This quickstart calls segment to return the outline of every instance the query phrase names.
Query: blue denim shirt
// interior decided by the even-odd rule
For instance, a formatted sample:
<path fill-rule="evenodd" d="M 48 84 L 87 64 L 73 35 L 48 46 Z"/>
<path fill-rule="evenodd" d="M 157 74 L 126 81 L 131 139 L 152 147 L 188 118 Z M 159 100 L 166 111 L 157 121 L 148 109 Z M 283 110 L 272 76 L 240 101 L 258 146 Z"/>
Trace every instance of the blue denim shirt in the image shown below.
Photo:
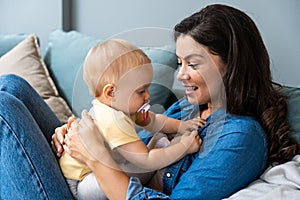
<path fill-rule="evenodd" d="M 254 118 L 247 116 L 237 116 L 226 113 L 223 109 L 219 109 L 206 119 L 206 125 L 199 129 L 198 132 L 203 141 L 202 147 L 199 152 L 185 156 L 184 158 L 166 168 L 163 178 L 164 192 L 161 193 L 146 187 L 143 187 L 137 178 L 131 176 L 127 194 L 127 199 L 209 199 L 221 199 L 227 197 L 246 186 L 260 175 L 264 170 L 266 166 L 268 155 L 268 147 L 265 133 L 259 122 Z M 201 106 L 189 104 L 186 99 L 183 98 L 171 106 L 165 113 L 169 117 L 185 120 L 192 118 L 201 110 Z M 150 134 L 143 130 L 140 134 L 142 139 L 146 140 L 143 136 Z"/>

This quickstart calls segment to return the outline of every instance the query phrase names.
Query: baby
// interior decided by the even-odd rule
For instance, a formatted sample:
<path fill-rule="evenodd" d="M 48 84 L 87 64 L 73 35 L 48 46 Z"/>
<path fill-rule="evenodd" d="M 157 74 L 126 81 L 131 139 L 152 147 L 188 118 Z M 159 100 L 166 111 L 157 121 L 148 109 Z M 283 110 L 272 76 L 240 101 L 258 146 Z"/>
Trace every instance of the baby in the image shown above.
<path fill-rule="evenodd" d="M 156 114 L 148 110 L 150 107 L 149 101 L 150 97 L 149 90 L 153 75 L 153 69 L 150 60 L 144 52 L 135 46 L 124 40 L 118 39 L 110 39 L 91 48 L 84 62 L 83 77 L 89 88 L 90 93 L 95 97 L 92 103 L 92 107 L 89 112 L 103 137 L 104 137 L 114 159 L 121 169 L 128 173 L 131 176 L 137 176 L 141 179 L 143 183 L 147 183 L 155 171 L 165 167 L 179 160 L 187 154 L 197 152 L 200 146 L 201 141 L 196 131 L 204 122 L 197 118 L 187 121 L 182 121 L 167 117 L 161 114 Z M 64 153 L 59 162 L 75 198 L 84 199 L 106 199 L 99 186 L 91 170 L 86 166 Z M 155 142 L 164 139 L 163 148 L 159 148 L 150 141 L 152 148 L 148 148 L 136 133 L 135 125 L 140 126 L 154 134 Z M 167 134 L 180 134 L 180 136 L 170 143 L 165 137 L 156 139 L 160 132 Z"/>

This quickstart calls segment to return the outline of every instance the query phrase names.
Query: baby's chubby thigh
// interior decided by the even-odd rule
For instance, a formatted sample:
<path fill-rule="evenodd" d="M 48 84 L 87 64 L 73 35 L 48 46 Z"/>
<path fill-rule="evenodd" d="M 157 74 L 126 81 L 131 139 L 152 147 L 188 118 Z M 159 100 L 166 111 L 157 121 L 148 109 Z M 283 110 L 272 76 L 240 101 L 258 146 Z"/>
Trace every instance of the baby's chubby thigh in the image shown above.
<path fill-rule="evenodd" d="M 99 185 L 94 174 L 95 173 L 90 173 L 90 174 L 86 176 L 83 180 L 79 182 L 77 190 L 78 199 L 81 200 L 81 199 L 98 200 L 107 200 L 106 196 L 105 195 Z"/>

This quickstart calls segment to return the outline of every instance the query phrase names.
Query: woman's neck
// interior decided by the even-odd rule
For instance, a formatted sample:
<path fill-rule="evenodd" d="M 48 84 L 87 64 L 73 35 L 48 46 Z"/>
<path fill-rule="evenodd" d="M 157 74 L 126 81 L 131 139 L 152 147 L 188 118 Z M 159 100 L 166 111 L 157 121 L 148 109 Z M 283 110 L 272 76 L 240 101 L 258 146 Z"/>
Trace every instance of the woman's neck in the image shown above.
<path fill-rule="evenodd" d="M 205 120 L 214 112 L 222 106 L 217 105 L 213 105 L 210 103 L 208 103 L 207 106 L 207 108 L 201 111 L 200 114 L 200 118 Z"/>

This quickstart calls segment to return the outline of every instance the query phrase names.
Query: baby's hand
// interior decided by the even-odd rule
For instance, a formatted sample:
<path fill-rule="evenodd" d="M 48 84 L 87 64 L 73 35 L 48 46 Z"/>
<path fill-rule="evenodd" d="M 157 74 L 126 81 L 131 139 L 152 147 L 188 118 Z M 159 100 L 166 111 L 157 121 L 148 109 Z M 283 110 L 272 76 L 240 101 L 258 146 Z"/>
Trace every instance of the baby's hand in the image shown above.
<path fill-rule="evenodd" d="M 199 149 L 202 143 L 202 139 L 199 136 L 197 130 L 195 130 L 190 133 L 186 133 L 181 136 L 181 138 L 180 142 L 185 145 L 187 149 L 186 153 L 188 154 L 193 153 L 199 151 Z"/>
<path fill-rule="evenodd" d="M 189 132 L 195 130 L 199 129 L 198 128 L 198 127 L 202 127 L 204 126 L 206 122 L 205 120 L 200 118 L 201 117 L 197 117 L 186 121 L 181 121 L 178 131 L 178 132 L 184 134 L 182 133 Z"/>

